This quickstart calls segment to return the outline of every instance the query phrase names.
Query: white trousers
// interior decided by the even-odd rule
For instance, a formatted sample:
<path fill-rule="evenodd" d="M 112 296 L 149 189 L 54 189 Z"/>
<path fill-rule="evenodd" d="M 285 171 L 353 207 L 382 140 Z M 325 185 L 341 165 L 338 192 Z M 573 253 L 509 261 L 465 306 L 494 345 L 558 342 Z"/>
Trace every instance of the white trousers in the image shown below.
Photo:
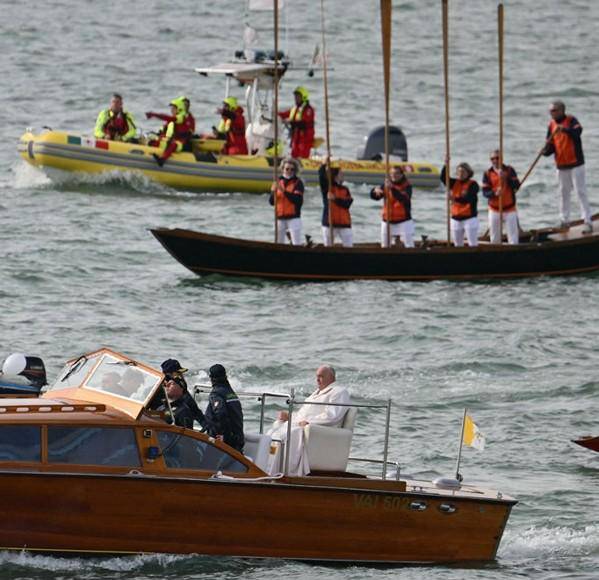
<path fill-rule="evenodd" d="M 405 248 L 414 248 L 414 239 L 415 223 L 412 219 L 399 223 L 392 223 L 387 228 L 387 222 L 381 220 L 381 247 L 389 247 L 388 231 L 389 229 L 390 233 L 393 241 L 398 235 Z"/>
<path fill-rule="evenodd" d="M 353 247 L 353 233 L 351 227 L 345 228 L 341 228 L 333 227 L 333 241 L 337 236 L 341 240 L 343 247 Z M 323 242 L 324 246 L 331 246 L 330 237 L 330 228 L 327 226 L 322 226 L 322 230 Z"/>
<path fill-rule="evenodd" d="M 298 476 L 303 476 L 310 472 L 310 468 L 306 450 L 305 451 L 304 428 L 300 426 L 292 424 L 290 438 L 289 442 L 286 441 L 287 437 L 287 422 L 276 420 L 268 433 L 271 437 L 282 441 L 289 450 L 289 475 Z M 282 464 L 282 471 L 286 467 Z M 278 466 L 274 466 L 276 472 Z M 284 456 L 282 459 L 284 463 Z"/>
<path fill-rule="evenodd" d="M 571 191 L 575 189 L 579 199 L 581 216 L 585 223 L 591 223 L 592 216 L 586 188 L 585 166 L 581 165 L 570 169 L 557 169 L 558 185 L 558 189 L 560 196 L 560 217 L 562 222 L 570 222 Z"/>
<path fill-rule="evenodd" d="M 303 242 L 302 237 L 302 223 L 301 218 L 293 218 L 291 219 L 277 219 L 277 243 L 283 244 L 286 243 L 286 233 L 289 232 L 292 245 L 302 245 Z"/>
<path fill-rule="evenodd" d="M 465 220 L 456 220 L 452 218 L 450 226 L 454 246 L 459 247 L 464 246 L 464 233 L 468 241 L 469 246 L 473 247 L 478 245 L 479 222 L 478 217 L 473 217 Z"/>
<path fill-rule="evenodd" d="M 519 243 L 519 232 L 517 211 L 513 211 L 503 212 L 503 222 L 509 243 L 514 245 Z M 500 213 L 490 208 L 488 209 L 488 224 L 490 235 L 490 243 L 497 244 L 501 243 L 500 234 Z"/>

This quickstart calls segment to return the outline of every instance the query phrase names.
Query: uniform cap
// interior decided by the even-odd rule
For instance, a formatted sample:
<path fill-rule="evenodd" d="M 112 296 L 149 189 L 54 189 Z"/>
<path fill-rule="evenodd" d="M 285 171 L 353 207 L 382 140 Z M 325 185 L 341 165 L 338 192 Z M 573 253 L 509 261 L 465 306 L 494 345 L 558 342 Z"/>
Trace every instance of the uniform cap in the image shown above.
<path fill-rule="evenodd" d="M 226 378 L 226 371 L 223 365 L 219 364 L 216 364 L 211 366 L 208 373 L 210 378 L 215 378 L 213 379 L 220 378 Z"/>
<path fill-rule="evenodd" d="M 178 360 L 174 359 L 167 359 L 161 364 L 161 368 L 164 374 L 179 373 L 185 373 L 189 369 L 181 367 L 181 366 Z"/>

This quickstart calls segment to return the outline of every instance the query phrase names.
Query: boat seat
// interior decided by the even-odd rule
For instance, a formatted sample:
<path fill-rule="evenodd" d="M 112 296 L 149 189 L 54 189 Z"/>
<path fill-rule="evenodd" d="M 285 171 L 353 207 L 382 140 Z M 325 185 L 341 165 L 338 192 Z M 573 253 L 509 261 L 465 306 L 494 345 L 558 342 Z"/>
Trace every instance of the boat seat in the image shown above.
<path fill-rule="evenodd" d="M 325 426 L 316 424 L 309 424 L 304 427 L 304 433 L 305 443 L 310 469 L 316 471 L 345 471 L 347 467 L 357 412 L 356 408 L 350 407 L 346 412 L 340 427 Z"/>
<path fill-rule="evenodd" d="M 245 456 L 249 459 L 261 469 L 266 472 L 268 472 L 269 457 L 270 453 L 271 435 L 263 434 L 245 433 L 245 443 L 243 451 Z"/>

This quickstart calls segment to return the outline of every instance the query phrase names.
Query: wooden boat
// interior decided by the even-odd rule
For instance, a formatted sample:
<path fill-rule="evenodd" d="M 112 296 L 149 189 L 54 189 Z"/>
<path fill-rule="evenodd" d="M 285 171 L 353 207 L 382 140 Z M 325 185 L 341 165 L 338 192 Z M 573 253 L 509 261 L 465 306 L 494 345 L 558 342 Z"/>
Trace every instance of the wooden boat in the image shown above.
<path fill-rule="evenodd" d="M 248 458 L 223 443 L 197 431 L 167 424 L 158 414 L 148 411 L 148 404 L 162 384 L 163 374 L 112 350 L 104 348 L 69 361 L 51 388 L 41 398 L 0 400 L 0 494 L 3 516 L 0 526 L 0 549 L 89 554 L 188 553 L 250 557 L 386 563 L 443 563 L 494 560 L 514 499 L 501 493 L 463 484 L 448 486 L 438 482 L 364 477 L 348 473 L 299 477 L 269 476 Z"/>
<path fill-rule="evenodd" d="M 292 246 L 259 241 L 250 241 L 196 232 L 190 230 L 158 228 L 150 230 L 170 254 L 188 269 L 199 275 L 215 274 L 283 280 L 328 281 L 356 279 L 417 280 L 465 280 L 577 274 L 599 270 L 599 213 L 593 217 L 594 231 L 590 234 L 582 234 L 583 222 L 574 222 L 568 230 L 542 229 L 523 233 L 520 245 L 494 245 L 482 242 L 479 246 L 456 248 L 439 241 L 425 241 L 410 249 L 395 247 L 382 249 L 376 244 L 359 244 L 352 248 L 313 246 Z"/>
<path fill-rule="evenodd" d="M 599 436 L 594 437 L 592 436 L 586 436 L 579 439 L 572 441 L 575 443 L 590 450 L 594 451 L 599 452 Z"/>
<path fill-rule="evenodd" d="M 62 131 L 43 131 L 36 134 L 30 131 L 21 136 L 17 151 L 26 162 L 43 170 L 56 170 L 83 174 L 138 173 L 169 187 L 197 191 L 262 193 L 269 192 L 273 181 L 272 159 L 262 155 L 223 155 L 209 151 L 212 147 L 222 145 L 222 141 L 198 140 L 196 152 L 175 153 L 164 166 L 159 167 L 152 155 L 162 153 L 158 148 L 145 145 L 102 140 Z M 370 160 L 341 160 L 337 163 L 343 168 L 347 182 L 377 184 L 384 180 L 384 163 Z M 403 167 L 415 187 L 439 187 L 439 170 L 431 163 L 397 162 Z M 316 186 L 318 182 L 318 169 L 321 163 L 319 158 L 301 160 L 302 178 L 307 185 Z"/>

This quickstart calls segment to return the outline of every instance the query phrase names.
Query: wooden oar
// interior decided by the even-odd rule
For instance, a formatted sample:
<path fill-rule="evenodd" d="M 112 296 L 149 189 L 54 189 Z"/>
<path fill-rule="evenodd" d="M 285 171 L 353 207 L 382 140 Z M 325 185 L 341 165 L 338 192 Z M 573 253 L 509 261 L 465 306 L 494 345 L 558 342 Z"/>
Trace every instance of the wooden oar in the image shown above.
<path fill-rule="evenodd" d="M 274 199 L 274 242 L 277 243 L 278 237 L 278 205 L 277 201 L 278 179 L 278 93 L 279 78 L 278 71 L 278 22 L 279 18 L 278 7 L 278 0 L 274 0 L 274 76 L 273 80 L 274 84 L 273 123 L 274 137 L 273 168 L 273 177 L 275 186 Z"/>
<path fill-rule="evenodd" d="M 545 151 L 546 146 L 550 144 L 554 136 L 557 131 L 557 128 L 546 140 L 544 144 L 539 151 L 537 155 L 529 167 L 523 178 L 520 181 L 520 185 L 519 187 L 520 189 L 526 180 L 530 175 L 538 162 L 543 155 L 544 149 Z"/>
<path fill-rule="evenodd" d="M 391 221 L 391 202 L 388 183 L 389 183 L 390 166 L 389 155 L 389 126 L 390 122 L 389 118 L 390 92 L 390 69 L 391 51 L 392 5 L 391 0 L 380 0 L 381 16 L 382 45 L 383 57 L 384 87 L 385 109 L 385 131 L 384 135 L 385 157 L 385 172 L 384 191 L 387 220 L 387 237 L 388 247 L 391 247 Z"/>
<path fill-rule="evenodd" d="M 329 195 L 332 189 L 333 182 L 332 178 L 331 163 L 330 129 L 329 110 L 328 87 L 328 80 L 327 69 L 328 69 L 325 33 L 324 0 L 321 0 L 321 27 L 322 43 L 323 65 L 324 98 L 325 110 L 326 143 L 327 155 L 327 172 L 328 182 L 327 201 L 330 243 L 331 247 L 334 245 L 334 236 L 332 214 L 331 208 L 332 204 Z"/>
<path fill-rule="evenodd" d="M 503 240 L 503 191 L 505 180 L 505 176 L 503 176 L 503 37 L 504 21 L 503 4 L 499 2 L 497 19 L 498 23 L 498 42 L 499 82 L 499 166 L 500 170 L 499 191 L 499 210 L 500 230 L 499 243 L 502 244 Z"/>
<path fill-rule="evenodd" d="M 445 120 L 446 170 L 445 183 L 446 181 L 446 217 L 447 239 L 447 244 L 451 245 L 450 232 L 450 216 L 451 212 L 450 201 L 450 129 L 449 102 L 448 53 L 448 0 L 442 0 L 443 16 L 442 15 L 443 25 L 443 53 L 444 75 L 445 109 Z"/>

